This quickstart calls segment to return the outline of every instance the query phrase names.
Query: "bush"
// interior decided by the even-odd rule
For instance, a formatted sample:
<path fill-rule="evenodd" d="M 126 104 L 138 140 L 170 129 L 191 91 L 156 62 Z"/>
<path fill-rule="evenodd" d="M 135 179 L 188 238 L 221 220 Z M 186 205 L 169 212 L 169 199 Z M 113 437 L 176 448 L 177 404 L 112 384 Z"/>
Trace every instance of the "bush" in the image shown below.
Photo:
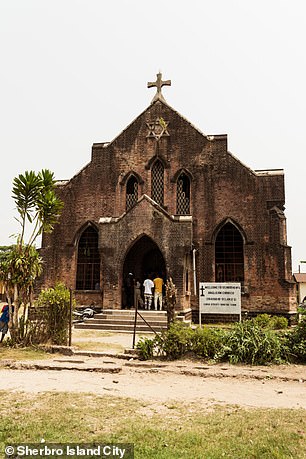
<path fill-rule="evenodd" d="M 288 319 L 282 316 L 272 316 L 270 320 L 270 328 L 274 330 L 280 330 L 288 328 Z"/>
<path fill-rule="evenodd" d="M 269 314 L 263 313 L 265 314 L 260 314 L 255 317 L 252 319 L 247 319 L 250 320 L 256 325 L 261 328 L 269 328 L 271 317 Z"/>
<path fill-rule="evenodd" d="M 182 322 L 177 321 L 172 324 L 169 329 L 153 339 L 143 338 L 137 344 L 141 359 L 151 359 L 155 355 L 163 355 L 170 359 L 176 359 L 190 353 L 205 359 L 227 360 L 231 363 L 259 364 L 278 363 L 288 360 L 290 353 L 295 352 L 296 358 L 306 359 L 306 322 L 299 324 L 294 333 L 278 333 L 271 330 L 271 319 L 267 314 L 257 320 L 253 319 L 236 324 L 228 332 L 220 328 L 198 327 L 194 330 Z M 265 325 L 260 327 L 257 322 Z M 284 326 L 286 321 L 280 321 Z M 284 319 L 279 317 L 276 319 Z"/>
<path fill-rule="evenodd" d="M 190 349 L 191 345 L 191 338 L 193 331 L 188 325 L 180 321 L 176 321 L 172 323 L 167 331 L 161 333 L 161 335 L 156 337 L 156 343 L 158 351 L 163 355 L 171 359 L 176 359 L 182 356 L 187 353 Z"/>
<path fill-rule="evenodd" d="M 251 319 L 255 325 L 259 326 L 261 328 L 276 330 L 281 329 L 286 329 L 288 326 L 288 319 L 284 317 L 280 316 L 272 316 L 268 314 L 264 313 L 266 314 L 260 314 L 255 317 L 255 318 Z"/>
<path fill-rule="evenodd" d="M 154 354 L 155 340 L 144 337 L 141 337 L 137 343 L 136 348 L 138 351 L 139 356 L 140 360 L 148 360 L 153 358 Z"/>
<path fill-rule="evenodd" d="M 211 329 L 207 327 L 192 329 L 187 325 L 178 321 L 171 324 L 169 329 L 160 335 L 156 335 L 154 339 L 142 338 L 138 341 L 136 348 L 138 349 L 140 359 L 145 360 L 153 358 L 154 354 L 165 356 L 170 359 L 176 359 L 185 355 L 191 352 L 199 357 L 214 359 L 221 351 L 223 345 L 224 333 L 221 329 Z"/>
<path fill-rule="evenodd" d="M 37 301 L 37 306 L 45 306 L 44 319 L 46 326 L 46 337 L 52 344 L 61 345 L 67 345 L 68 339 L 70 308 L 70 293 L 63 283 L 58 283 L 54 288 L 50 288 L 41 292 Z"/>
<path fill-rule="evenodd" d="M 303 318 L 294 329 L 288 336 L 289 346 L 294 358 L 302 362 L 306 363 L 306 318 Z"/>
<path fill-rule="evenodd" d="M 205 358 L 213 359 L 217 358 L 222 351 L 224 343 L 225 333 L 222 329 L 214 329 L 206 327 L 201 328 L 197 327 L 191 335 L 190 340 L 190 351 L 194 352 L 194 354 L 200 357 Z"/>
<path fill-rule="evenodd" d="M 231 363 L 264 364 L 271 363 L 279 363 L 283 357 L 281 342 L 280 338 L 272 331 L 262 328 L 255 323 L 254 320 L 248 320 L 243 322 L 235 324 L 233 330 L 229 332 L 226 344 L 224 348 L 223 358 L 228 358 Z"/>

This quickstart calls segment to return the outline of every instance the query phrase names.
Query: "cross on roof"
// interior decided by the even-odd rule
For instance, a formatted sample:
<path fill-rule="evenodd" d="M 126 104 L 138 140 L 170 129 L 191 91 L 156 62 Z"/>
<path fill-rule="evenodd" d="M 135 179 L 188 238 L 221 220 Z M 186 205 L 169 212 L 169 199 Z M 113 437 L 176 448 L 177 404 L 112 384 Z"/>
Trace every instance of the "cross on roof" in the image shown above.
<path fill-rule="evenodd" d="M 157 88 L 157 91 L 153 99 L 152 98 L 152 103 L 156 101 L 157 100 L 161 100 L 165 102 L 165 100 L 161 92 L 161 90 L 162 86 L 166 85 L 171 86 L 171 80 L 162 81 L 162 75 L 163 74 L 159 73 L 157 75 L 157 80 L 154 82 L 148 82 L 147 85 L 148 88 L 155 87 Z"/>

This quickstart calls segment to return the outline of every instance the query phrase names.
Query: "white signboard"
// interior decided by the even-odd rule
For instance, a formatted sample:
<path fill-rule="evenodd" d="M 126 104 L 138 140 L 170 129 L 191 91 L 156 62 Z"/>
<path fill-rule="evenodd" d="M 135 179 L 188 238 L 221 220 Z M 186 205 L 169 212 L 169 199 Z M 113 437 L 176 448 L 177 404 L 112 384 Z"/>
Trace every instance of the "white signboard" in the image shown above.
<path fill-rule="evenodd" d="M 241 283 L 199 283 L 199 301 L 200 313 L 229 314 L 237 314 L 241 315 Z"/>

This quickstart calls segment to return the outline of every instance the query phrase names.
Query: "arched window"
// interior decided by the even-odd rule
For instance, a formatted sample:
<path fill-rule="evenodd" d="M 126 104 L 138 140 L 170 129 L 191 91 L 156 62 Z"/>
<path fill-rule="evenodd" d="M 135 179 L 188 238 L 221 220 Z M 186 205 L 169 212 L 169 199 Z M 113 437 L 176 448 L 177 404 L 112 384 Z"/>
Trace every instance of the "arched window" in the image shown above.
<path fill-rule="evenodd" d="M 162 164 L 159 160 L 158 160 L 154 162 L 154 163 L 151 170 L 151 196 L 154 201 L 161 205 L 165 204 L 164 203 L 164 168 Z"/>
<path fill-rule="evenodd" d="M 189 215 L 190 213 L 190 181 L 188 177 L 185 173 L 181 173 L 177 181 L 177 190 L 176 213 L 180 215 Z"/>
<path fill-rule="evenodd" d="M 100 257 L 98 247 L 98 233 L 96 229 L 90 226 L 85 229 L 80 238 L 78 246 L 77 264 L 76 287 L 77 290 L 96 290 L 100 282 Z"/>
<path fill-rule="evenodd" d="M 215 274 L 216 282 L 244 282 L 244 245 L 242 236 L 239 231 L 232 223 L 228 222 L 219 230 L 215 243 Z"/>
<path fill-rule="evenodd" d="M 135 176 L 132 175 L 129 179 L 126 186 L 126 210 L 128 210 L 134 206 L 137 202 L 138 198 L 138 182 Z"/>

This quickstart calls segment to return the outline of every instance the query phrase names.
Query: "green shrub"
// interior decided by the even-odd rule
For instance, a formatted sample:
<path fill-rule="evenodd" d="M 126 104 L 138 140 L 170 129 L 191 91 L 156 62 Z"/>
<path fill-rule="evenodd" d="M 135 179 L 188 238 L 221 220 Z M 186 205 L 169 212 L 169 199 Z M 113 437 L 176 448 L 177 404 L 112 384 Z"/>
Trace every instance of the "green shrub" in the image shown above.
<path fill-rule="evenodd" d="M 288 328 L 288 319 L 282 316 L 272 316 L 270 320 L 270 328 L 274 330 L 280 330 Z"/>
<path fill-rule="evenodd" d="M 271 317 L 269 314 L 263 313 L 265 314 L 260 314 L 253 318 L 254 319 L 248 319 L 250 320 L 256 325 L 261 328 L 270 328 L 270 323 Z"/>
<path fill-rule="evenodd" d="M 215 359 L 222 352 L 225 334 L 225 332 L 221 329 L 213 328 L 209 328 L 204 326 L 203 328 L 198 327 L 194 330 L 190 337 L 190 350 L 196 355 L 203 358 Z"/>
<path fill-rule="evenodd" d="M 58 283 L 55 287 L 44 290 L 41 291 L 37 301 L 37 306 L 45 306 L 44 318 L 46 325 L 47 332 L 46 333 L 46 338 L 53 344 L 62 345 L 66 345 L 68 341 L 69 320 L 70 314 L 70 293 L 63 283 Z"/>
<path fill-rule="evenodd" d="M 206 327 L 202 328 L 198 327 L 195 329 L 190 328 L 190 326 L 182 322 L 178 321 L 171 324 L 170 328 L 155 338 L 154 342 L 156 347 L 157 353 L 165 356 L 171 359 L 176 359 L 190 353 L 192 353 L 198 357 L 214 359 L 221 352 L 224 338 L 224 331 L 220 329 L 213 329 Z"/>
<path fill-rule="evenodd" d="M 288 319 L 282 316 L 272 316 L 268 314 L 264 313 L 265 314 L 260 314 L 255 317 L 256 318 L 250 319 L 253 323 L 261 328 L 269 329 L 273 330 L 286 329 L 288 326 Z"/>
<path fill-rule="evenodd" d="M 142 360 L 147 360 L 152 359 L 154 355 L 155 339 L 150 339 L 145 337 L 141 337 L 137 343 L 136 348 L 138 351 L 139 358 Z"/>
<path fill-rule="evenodd" d="M 297 325 L 292 332 L 288 335 L 288 339 L 291 352 L 294 358 L 302 362 L 306 363 L 306 318 L 303 318 Z"/>
<path fill-rule="evenodd" d="M 306 302 L 305 304 L 304 302 L 299 305 L 297 310 L 298 314 L 298 318 L 306 318 Z"/>
<path fill-rule="evenodd" d="M 137 345 L 141 359 L 151 359 L 155 355 L 161 355 L 171 359 L 177 359 L 189 353 L 205 359 L 228 360 L 232 363 L 259 364 L 278 363 L 288 360 L 292 348 L 299 359 L 306 357 L 306 326 L 297 327 L 295 333 L 277 333 L 270 329 L 273 323 L 267 314 L 257 320 L 253 319 L 234 324 L 232 328 L 226 331 L 220 328 L 200 327 L 193 329 L 179 321 L 174 322 L 169 329 L 152 339 L 144 338 L 139 341 Z M 285 321 L 280 321 L 280 325 L 285 325 Z M 265 325 L 260 327 L 257 322 Z M 279 317 L 276 319 L 284 319 Z"/>
<path fill-rule="evenodd" d="M 161 333 L 161 335 L 156 337 L 156 344 L 159 351 L 161 355 L 164 355 L 168 358 L 172 359 L 176 359 L 182 356 L 187 353 L 190 349 L 191 338 L 193 331 L 190 326 L 180 321 L 174 321 L 170 326 L 168 330 Z"/>
<path fill-rule="evenodd" d="M 280 338 L 272 331 L 267 329 L 262 328 L 255 323 L 254 320 L 248 320 L 243 322 L 235 324 L 234 328 L 229 332 L 223 354 L 223 358 L 228 358 L 231 363 L 262 364 L 273 363 L 279 363 L 283 357 L 281 342 Z"/>

